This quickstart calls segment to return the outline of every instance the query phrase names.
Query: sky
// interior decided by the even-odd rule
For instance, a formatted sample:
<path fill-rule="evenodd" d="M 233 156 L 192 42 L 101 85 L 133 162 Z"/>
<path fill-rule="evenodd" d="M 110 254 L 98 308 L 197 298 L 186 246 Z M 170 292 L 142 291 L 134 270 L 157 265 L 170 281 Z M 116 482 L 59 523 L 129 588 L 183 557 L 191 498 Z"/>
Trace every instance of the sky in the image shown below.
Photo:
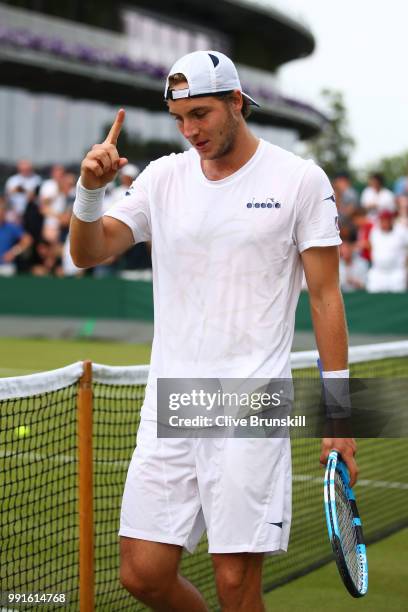
<path fill-rule="evenodd" d="M 356 168 L 364 168 L 375 163 L 381 157 L 394 155 L 408 150 L 408 71 L 405 58 L 408 54 L 408 0 L 257 0 L 276 7 L 292 16 L 299 18 L 312 30 L 316 40 L 316 51 L 308 58 L 291 62 L 280 69 L 280 80 L 282 89 L 286 94 L 301 98 L 323 109 L 319 94 L 323 87 L 336 88 L 343 92 L 348 111 L 350 131 L 357 143 L 352 160 Z"/>

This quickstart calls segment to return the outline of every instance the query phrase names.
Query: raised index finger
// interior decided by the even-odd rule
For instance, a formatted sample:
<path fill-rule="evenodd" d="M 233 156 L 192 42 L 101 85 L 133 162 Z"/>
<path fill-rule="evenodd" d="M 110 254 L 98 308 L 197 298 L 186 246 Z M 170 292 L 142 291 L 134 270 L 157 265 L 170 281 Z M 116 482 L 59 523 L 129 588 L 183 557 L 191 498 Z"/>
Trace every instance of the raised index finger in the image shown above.
<path fill-rule="evenodd" d="M 120 109 L 117 114 L 114 122 L 105 140 L 105 143 L 116 145 L 125 117 L 125 113 L 124 109 Z"/>

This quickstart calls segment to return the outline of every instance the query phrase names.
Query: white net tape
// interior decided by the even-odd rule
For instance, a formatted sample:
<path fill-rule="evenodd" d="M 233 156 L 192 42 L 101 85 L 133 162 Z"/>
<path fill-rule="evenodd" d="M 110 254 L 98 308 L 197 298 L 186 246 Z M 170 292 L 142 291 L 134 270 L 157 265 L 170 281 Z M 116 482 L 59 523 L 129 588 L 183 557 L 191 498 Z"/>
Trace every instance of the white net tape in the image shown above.
<path fill-rule="evenodd" d="M 0 378 L 0 400 L 27 397 L 50 391 L 54 391 L 70 385 L 79 380 L 83 372 L 83 362 L 77 362 L 68 366 L 51 371 L 16 377 Z M 93 382 L 114 385 L 143 385 L 147 383 L 149 369 L 149 365 L 131 366 L 111 366 L 92 363 Z M 358 363 L 396 357 L 408 357 L 408 341 L 403 341 L 356 346 L 349 349 L 349 363 Z M 318 357 L 318 351 L 303 351 L 291 353 L 291 363 L 292 369 L 307 368 L 315 368 Z"/>
<path fill-rule="evenodd" d="M 77 382 L 82 375 L 83 371 L 83 362 L 77 362 L 65 367 L 50 371 L 37 373 L 29 375 L 4 378 L 0 378 L 0 400 L 23 398 L 47 392 L 54 391 L 61 389 Z"/>

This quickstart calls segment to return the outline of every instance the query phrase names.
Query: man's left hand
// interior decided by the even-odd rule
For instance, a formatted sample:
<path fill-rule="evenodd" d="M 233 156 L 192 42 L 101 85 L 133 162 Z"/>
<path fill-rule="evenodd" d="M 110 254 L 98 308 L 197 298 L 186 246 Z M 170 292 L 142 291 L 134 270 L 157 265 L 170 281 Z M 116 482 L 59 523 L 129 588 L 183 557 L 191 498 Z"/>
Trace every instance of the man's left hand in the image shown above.
<path fill-rule="evenodd" d="M 350 486 L 353 487 L 357 481 L 358 475 L 358 467 L 355 459 L 355 455 L 357 450 L 357 446 L 354 438 L 322 438 L 320 462 L 324 467 L 327 462 L 328 456 L 332 450 L 337 450 L 341 455 L 343 460 L 348 468 L 350 476 Z"/>

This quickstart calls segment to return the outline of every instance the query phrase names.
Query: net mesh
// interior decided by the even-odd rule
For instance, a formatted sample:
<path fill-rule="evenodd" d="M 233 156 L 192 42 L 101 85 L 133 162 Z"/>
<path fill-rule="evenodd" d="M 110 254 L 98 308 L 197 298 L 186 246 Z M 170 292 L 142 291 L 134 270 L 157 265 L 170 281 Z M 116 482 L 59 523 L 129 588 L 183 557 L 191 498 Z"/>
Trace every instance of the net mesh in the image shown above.
<path fill-rule="evenodd" d="M 64 593 L 69 597 L 73 609 L 78 608 L 78 539 L 77 478 L 77 445 L 76 422 L 77 382 L 58 390 L 0 402 L 0 584 L 0 592 L 29 592 Z M 20 604 L 19 609 L 26 608 Z"/>
<path fill-rule="evenodd" d="M 76 401 L 78 382 L 71 382 L 51 391 L 34 392 L 24 389 L 19 398 L 0 399 L 0 488 L 2 496 L 0 514 L 0 566 L 2 591 L 31 591 L 48 590 L 68 593 L 70 602 L 66 609 L 78 611 L 78 543 Z M 95 366 L 93 387 L 94 443 L 95 580 L 97 610 L 144 610 L 120 585 L 118 579 L 119 555 L 117 534 L 122 493 L 128 467 L 135 445 L 141 405 L 143 401 L 147 369 Z M 323 471 L 319 464 L 320 440 L 295 438 L 292 442 L 293 484 L 293 513 L 289 552 L 285 555 L 267 558 L 264 571 L 264 586 L 267 591 L 332 559 L 323 510 Z M 405 467 L 408 461 L 408 445 L 405 439 L 363 439 L 359 441 L 358 458 L 361 478 L 355 488 L 366 541 L 370 542 L 408 524 L 408 479 Z M 408 377 L 408 342 L 403 350 L 385 351 L 386 357 L 380 359 L 370 347 L 351 366 L 352 376 Z M 181 570 L 203 592 L 211 610 L 218 609 L 212 569 L 204 538 L 194 555 L 184 555 Z M 294 357 L 294 377 L 317 377 L 316 354 Z M 13 390 L 22 388 L 22 376 L 17 385 L 7 385 Z M 0 380 L 0 398 L 5 396 L 1 391 L 5 384 Z"/>

